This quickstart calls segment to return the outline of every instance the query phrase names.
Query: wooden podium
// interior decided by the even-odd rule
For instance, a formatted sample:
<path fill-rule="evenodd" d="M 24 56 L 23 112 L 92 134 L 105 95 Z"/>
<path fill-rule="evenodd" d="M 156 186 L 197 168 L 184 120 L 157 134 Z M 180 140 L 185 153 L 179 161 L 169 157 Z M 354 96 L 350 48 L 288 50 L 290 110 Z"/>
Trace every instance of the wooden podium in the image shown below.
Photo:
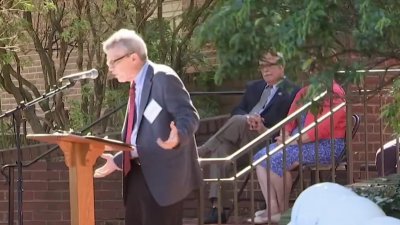
<path fill-rule="evenodd" d="M 104 151 L 106 149 L 111 151 L 132 150 L 132 146 L 126 144 L 115 140 L 98 138 L 99 137 L 87 136 L 81 136 L 70 134 L 33 134 L 27 135 L 27 138 L 43 142 L 54 144 L 58 144 L 64 153 L 65 158 L 65 162 L 69 170 L 70 207 L 71 211 L 71 225 L 95 225 L 94 208 L 93 179 L 93 167 L 96 160 Z"/>

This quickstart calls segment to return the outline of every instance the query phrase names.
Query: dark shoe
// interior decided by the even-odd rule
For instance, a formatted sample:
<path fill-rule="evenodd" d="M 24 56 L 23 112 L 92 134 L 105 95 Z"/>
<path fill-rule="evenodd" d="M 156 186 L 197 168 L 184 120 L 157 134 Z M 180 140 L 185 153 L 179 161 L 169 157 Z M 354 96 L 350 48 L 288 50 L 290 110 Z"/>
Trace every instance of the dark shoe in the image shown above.
<path fill-rule="evenodd" d="M 217 224 L 218 222 L 218 209 L 216 208 L 212 208 L 210 211 L 210 212 L 206 219 L 205 217 L 204 224 Z M 221 214 L 221 223 L 224 224 L 227 222 L 227 219 L 224 211 L 222 211 Z"/>

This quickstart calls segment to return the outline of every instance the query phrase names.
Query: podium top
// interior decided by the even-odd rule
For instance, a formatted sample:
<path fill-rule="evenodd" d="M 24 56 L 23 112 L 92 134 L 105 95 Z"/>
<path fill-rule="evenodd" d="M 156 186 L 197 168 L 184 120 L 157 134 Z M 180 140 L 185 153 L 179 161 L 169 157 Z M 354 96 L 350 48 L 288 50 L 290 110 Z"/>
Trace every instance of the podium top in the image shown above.
<path fill-rule="evenodd" d="M 80 144 L 84 144 L 104 146 L 105 149 L 109 151 L 129 151 L 133 150 L 133 146 L 117 140 L 97 137 L 95 136 L 81 136 L 73 134 L 67 133 L 55 133 L 51 134 L 29 134 L 25 137 L 38 141 L 53 144 L 59 144 L 62 142 L 70 142 Z"/>

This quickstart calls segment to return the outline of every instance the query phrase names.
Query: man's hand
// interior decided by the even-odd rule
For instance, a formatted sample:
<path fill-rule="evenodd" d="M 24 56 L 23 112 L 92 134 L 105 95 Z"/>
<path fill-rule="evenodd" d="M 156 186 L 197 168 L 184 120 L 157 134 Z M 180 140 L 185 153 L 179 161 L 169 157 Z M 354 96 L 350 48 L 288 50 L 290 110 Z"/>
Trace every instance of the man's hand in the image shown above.
<path fill-rule="evenodd" d="M 267 128 L 265 127 L 263 121 L 265 120 L 259 115 L 257 114 L 247 115 L 247 120 L 249 127 L 250 130 L 253 130 L 259 132 L 257 133 L 262 133 L 262 132 L 266 131 Z"/>
<path fill-rule="evenodd" d="M 178 131 L 175 125 L 174 121 L 172 121 L 170 125 L 171 131 L 169 136 L 167 140 L 165 141 L 164 141 L 159 138 L 157 140 L 157 144 L 164 149 L 169 150 L 169 149 L 173 149 L 175 147 L 179 144 L 179 140 Z"/>
<path fill-rule="evenodd" d="M 106 176 L 110 174 L 116 170 L 121 171 L 122 169 L 123 168 L 119 168 L 114 162 L 114 155 L 107 153 L 103 153 L 100 157 L 106 160 L 106 163 L 102 166 L 94 171 L 94 178 L 101 178 Z"/>

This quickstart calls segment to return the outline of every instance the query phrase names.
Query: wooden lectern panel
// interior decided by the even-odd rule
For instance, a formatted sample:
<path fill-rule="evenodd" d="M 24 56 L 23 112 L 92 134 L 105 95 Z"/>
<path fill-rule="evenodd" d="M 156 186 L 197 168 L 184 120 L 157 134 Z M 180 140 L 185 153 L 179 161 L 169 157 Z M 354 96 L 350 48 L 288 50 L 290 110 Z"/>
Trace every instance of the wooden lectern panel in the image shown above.
<path fill-rule="evenodd" d="M 90 136 L 81 136 L 70 134 L 31 134 L 26 136 L 28 138 L 42 142 L 54 144 L 58 144 L 64 153 L 65 158 L 65 162 L 69 169 L 70 204 L 71 212 L 71 225 L 95 225 L 94 208 L 93 179 L 93 166 L 99 156 L 103 153 L 106 148 L 109 151 L 128 151 L 132 150 L 132 146 L 116 140 L 106 139 Z"/>
<path fill-rule="evenodd" d="M 64 133 L 56 133 L 54 134 L 31 134 L 27 135 L 27 138 L 43 142 L 59 145 L 62 150 L 63 150 L 65 158 L 65 163 L 69 168 L 71 164 L 76 162 L 71 158 L 71 151 L 72 147 L 69 143 L 79 144 L 85 146 L 92 151 L 86 151 L 85 157 L 81 159 L 85 161 L 79 162 L 84 164 L 86 160 L 89 166 L 91 164 L 93 165 L 98 157 L 100 156 L 105 149 L 108 151 L 132 151 L 132 146 L 117 140 L 110 139 L 106 139 L 93 136 L 81 136 L 72 134 Z M 101 152 L 98 151 L 102 148 Z"/>

